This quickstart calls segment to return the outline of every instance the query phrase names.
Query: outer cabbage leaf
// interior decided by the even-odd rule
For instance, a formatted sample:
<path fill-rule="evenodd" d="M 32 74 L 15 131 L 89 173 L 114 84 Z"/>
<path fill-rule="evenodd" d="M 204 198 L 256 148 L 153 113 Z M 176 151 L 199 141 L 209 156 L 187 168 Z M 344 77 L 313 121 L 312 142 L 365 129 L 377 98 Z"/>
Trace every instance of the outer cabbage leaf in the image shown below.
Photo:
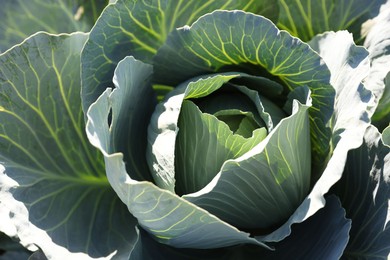
<path fill-rule="evenodd" d="M 223 248 L 205 250 L 199 249 L 175 248 L 158 242 L 153 239 L 147 232 L 142 229 L 139 229 L 140 237 L 129 259 L 149 260 L 156 259 L 184 260 L 196 260 L 200 259 L 211 260 L 222 260 L 231 259 L 233 253 L 230 250 Z"/>
<path fill-rule="evenodd" d="M 367 109 L 371 100 L 371 93 L 361 84 L 361 80 L 365 77 L 369 69 L 368 58 L 368 53 L 364 48 L 356 46 L 353 41 L 352 36 L 345 32 L 325 34 L 311 41 L 311 45 L 319 53 L 328 66 L 331 72 L 331 82 L 336 91 L 336 98 L 333 117 L 330 123 L 333 132 L 332 141 L 332 154 L 322 174 L 317 172 L 312 172 L 314 186 L 309 195 L 287 222 L 279 229 L 264 238 L 264 240 L 271 241 L 279 241 L 278 239 L 289 225 L 303 221 L 313 214 L 320 208 L 324 207 L 325 201 L 323 194 L 327 193 L 332 186 L 341 178 L 349 150 L 359 147 L 362 143 L 364 132 L 369 123 L 369 118 L 367 114 Z M 337 59 L 334 58 L 336 54 Z"/>
<path fill-rule="evenodd" d="M 368 76 L 364 81 L 364 83 L 375 95 L 376 99 L 370 111 L 371 113 L 375 112 L 372 118 L 374 124 L 382 130 L 389 124 L 390 120 L 390 0 L 388 3 L 382 6 L 381 10 L 378 16 L 368 23 L 370 28 L 369 29 L 364 45 L 370 53 L 371 70 Z M 386 91 L 382 91 L 384 87 Z"/>
<path fill-rule="evenodd" d="M 349 237 L 349 231 L 351 227 L 351 221 L 345 218 L 345 211 L 342 207 L 339 200 L 335 196 L 327 197 L 325 207 L 316 214 L 303 223 L 297 224 L 292 226 L 292 234 L 284 240 L 278 243 L 273 243 L 274 251 L 265 250 L 255 246 L 247 245 L 218 249 L 204 251 L 191 249 L 179 249 L 170 247 L 159 243 L 154 240 L 144 231 L 140 230 L 140 238 L 131 256 L 135 259 L 163 259 L 184 260 L 207 259 L 220 260 L 224 259 L 228 260 L 243 259 L 253 260 L 258 259 L 319 259 L 323 260 L 334 259 L 339 259 L 347 244 Z"/>
<path fill-rule="evenodd" d="M 1 1 L 0 16 L 3 20 L 0 24 L 0 52 L 5 50 L 17 43 L 21 42 L 30 35 L 39 31 L 45 31 L 51 33 L 68 33 L 78 31 L 87 31 L 91 28 L 103 9 L 107 4 L 109 0 L 96 0 L 92 1 L 78 0 L 60 0 L 56 1 L 48 0 L 31 0 L 27 1 L 21 0 L 5 0 Z"/>
<path fill-rule="evenodd" d="M 369 72 L 369 64 L 368 53 L 366 49 L 360 46 L 356 46 L 353 41 L 351 34 L 345 31 L 340 31 L 336 33 L 331 32 L 316 36 L 309 44 L 318 52 L 325 61 L 331 71 L 331 85 L 335 88 L 336 92 L 335 112 L 330 123 L 333 132 L 332 143 L 333 150 L 338 148 L 339 144 L 350 149 L 360 146 L 365 129 L 368 126 L 369 118 L 368 108 L 374 101 L 370 91 L 366 89 L 362 82 Z"/>
<path fill-rule="evenodd" d="M 223 0 L 154 0 L 139 1 L 131 0 L 119 0 L 114 4 L 106 9 L 91 31 L 90 36 L 83 51 L 82 58 L 83 108 L 86 113 L 89 106 L 108 86 L 112 86 L 111 80 L 117 63 L 126 56 L 130 55 L 145 62 L 150 62 L 160 46 L 164 43 L 168 34 L 177 28 L 192 23 L 201 16 L 217 9 L 226 9 L 231 10 L 238 9 L 266 15 L 274 18 L 277 13 L 277 4 L 270 0 L 263 1 Z"/>
<path fill-rule="evenodd" d="M 138 164 L 142 160 L 146 161 L 145 154 L 138 154 L 137 160 L 129 160 L 116 150 L 116 143 L 123 142 L 128 143 L 128 136 L 123 136 L 119 139 L 113 140 L 116 136 L 112 130 L 124 123 L 125 118 L 121 116 L 123 107 L 116 105 L 125 102 L 133 103 L 137 100 L 150 103 L 147 89 L 153 87 L 148 83 L 151 70 L 151 66 L 136 60 L 132 57 L 127 57 L 118 64 L 115 75 L 117 82 L 121 82 L 125 85 L 117 85 L 115 90 L 107 89 L 91 107 L 88 111 L 87 133 L 91 143 L 100 149 L 105 158 L 107 178 L 118 195 L 127 206 L 129 210 L 138 220 L 140 226 L 155 236 L 160 242 L 177 247 L 194 248 L 211 248 L 222 247 L 242 243 L 256 244 L 266 246 L 249 235 L 220 220 L 206 211 L 192 204 L 169 191 L 161 189 L 150 182 L 144 181 L 136 181 L 129 176 L 126 170 L 132 168 L 124 164 Z M 143 111 L 141 106 L 135 106 L 131 113 L 144 115 L 145 119 L 149 121 L 149 115 Z M 131 142 L 127 149 L 139 150 L 139 142 Z M 112 108 L 112 118 L 111 125 L 107 124 L 107 118 Z M 132 132 L 134 128 L 139 128 L 138 124 L 132 124 L 126 131 Z M 122 75 L 131 75 L 126 80 L 118 79 Z"/>
<path fill-rule="evenodd" d="M 1 198 L 0 203 L 0 231 L 1 229 L 0 236 L 0 254 L 1 258 L 8 259 L 18 259 L 18 255 L 20 255 L 19 259 L 20 258 L 26 258 L 32 253 L 27 250 L 33 251 L 37 250 L 36 246 L 27 244 L 21 245 L 19 240 L 17 236 L 17 231 L 15 226 L 10 218 L 10 210 L 4 206 Z M 4 166 L 0 165 L 1 172 L 5 171 L 4 170 Z"/>
<path fill-rule="evenodd" d="M 41 250 L 37 250 L 39 251 L 36 251 L 32 254 L 31 255 L 28 259 L 29 260 L 47 260 L 46 256 L 44 254 Z"/>
<path fill-rule="evenodd" d="M 375 127 L 371 126 L 367 130 L 364 137 L 364 142 L 362 146 L 349 152 L 344 174 L 341 180 L 336 186 L 334 191 L 338 194 L 347 213 L 347 217 L 352 220 L 352 227 L 350 233 L 350 240 L 344 253 L 343 259 L 387 259 L 390 255 L 390 202 L 390 146 L 382 141 L 382 136 Z M 384 133 L 385 136 L 390 133 Z"/>
<path fill-rule="evenodd" d="M 318 211 L 319 212 L 302 223 L 293 225 L 291 235 L 278 243 L 272 243 L 275 251 L 267 251 L 249 246 L 245 246 L 239 250 L 232 250 L 235 255 L 232 259 L 259 259 L 259 255 L 263 259 L 318 259 L 322 260 L 335 259 L 339 259 L 343 252 L 347 244 L 349 237 L 349 231 L 351 227 L 351 221 L 345 218 L 345 211 L 342 207 L 339 200 L 334 196 L 326 197 L 326 204 L 324 208 Z"/>
<path fill-rule="evenodd" d="M 6 170 L 0 174 L 0 186 L 1 206 L 9 211 L 9 220 L 16 229 L 16 234 L 23 245 L 35 244 L 40 247 L 49 259 L 60 255 L 64 257 L 79 259 L 112 255 L 126 257 L 136 238 L 135 221 L 110 186 L 105 175 L 102 157 L 98 150 L 89 144 L 84 129 L 84 116 L 81 110 L 79 72 L 81 49 L 88 35 L 81 33 L 55 36 L 40 32 L 0 56 L 0 120 L 2 124 L 0 130 L 0 159 Z M 4 231 L 12 236 L 12 230 Z"/>
<path fill-rule="evenodd" d="M 353 33 L 355 39 L 360 39 L 361 24 L 367 20 L 374 17 L 378 14 L 380 6 L 387 0 L 337 0 L 339 1 L 329 0 L 316 1 L 308 0 L 278 0 L 280 8 L 279 18 L 277 24 L 279 28 L 287 30 L 293 35 L 305 41 L 309 41 L 317 34 L 329 31 L 347 30 Z"/>
<path fill-rule="evenodd" d="M 31 258 L 30 257 L 31 253 L 25 251 L 27 250 L 23 250 L 11 251 L 6 251 L 5 253 L 1 253 L 1 249 L 0 252 L 0 256 L 2 260 L 7 260 L 24 259 L 35 260 Z M 43 259 L 41 260 L 45 260 L 47 259 Z"/>
<path fill-rule="evenodd" d="M 335 191 L 340 197 L 347 212 L 347 217 L 352 219 L 351 239 L 346 249 L 345 258 L 358 259 L 383 259 L 389 254 L 389 246 L 383 241 L 388 241 L 389 237 L 388 221 L 386 217 L 388 213 L 389 189 L 389 172 L 388 167 L 389 149 L 380 143 L 381 137 L 374 127 L 370 126 L 364 136 L 365 141 L 361 147 L 357 144 L 361 143 L 356 137 L 361 136 L 361 132 L 365 131 L 369 116 L 369 107 L 375 103 L 375 98 L 369 98 L 367 91 L 361 83 L 357 90 L 351 91 L 354 81 L 358 82 L 366 76 L 367 61 L 363 62 L 363 66 L 357 66 L 359 59 L 355 60 L 349 59 L 349 64 L 343 64 L 339 59 L 344 48 L 355 54 L 355 58 L 366 56 L 366 51 L 362 48 L 350 44 L 352 37 L 342 37 L 348 32 L 338 32 L 336 33 L 327 33 L 314 39 L 311 44 L 319 51 L 332 71 L 339 71 L 332 78 L 332 82 L 336 88 L 338 99 L 336 103 L 335 126 L 335 134 L 334 145 L 341 146 L 346 140 L 350 144 L 354 143 L 355 150 L 349 151 L 345 170 L 342 178 L 337 185 Z M 351 105 L 351 101 L 358 98 L 366 101 L 360 105 Z M 359 119 L 356 114 L 357 110 L 364 112 Z M 343 82 L 342 77 L 348 80 Z M 341 80 L 337 75 L 342 75 Z M 354 120 L 350 115 L 355 115 Z M 347 126 L 352 124 L 354 128 Z M 359 74 L 350 73 L 354 71 Z M 360 98 L 355 96 L 361 94 Z M 337 111 L 344 111 L 343 114 Z"/>
<path fill-rule="evenodd" d="M 26 259 L 31 253 L 29 251 L 16 241 L 12 240 L 10 237 L 5 234 L 1 232 L 0 233 L 0 255 L 1 259 L 7 260 L 16 259 Z"/>

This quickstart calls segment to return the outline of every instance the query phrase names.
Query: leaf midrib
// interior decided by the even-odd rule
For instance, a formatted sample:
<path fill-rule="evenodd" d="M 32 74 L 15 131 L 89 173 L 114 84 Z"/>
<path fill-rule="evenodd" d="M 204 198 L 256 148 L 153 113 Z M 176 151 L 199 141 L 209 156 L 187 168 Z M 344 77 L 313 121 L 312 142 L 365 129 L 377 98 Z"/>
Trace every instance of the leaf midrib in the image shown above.
<path fill-rule="evenodd" d="M 31 186 L 41 181 L 57 181 L 67 183 L 73 183 L 81 185 L 91 186 L 92 183 L 95 186 L 110 186 L 108 179 L 105 176 L 97 177 L 90 174 L 82 174 L 78 173 L 77 175 L 73 176 L 61 176 L 56 173 L 49 171 L 45 172 L 26 167 L 22 165 L 15 163 L 14 165 L 10 164 L 4 164 L 5 168 L 10 170 L 13 171 L 17 169 L 21 170 L 25 172 L 29 172 L 33 174 L 37 177 L 37 181 L 30 183 L 27 185 L 19 185 L 22 186 Z M 2 155 L 1 157 L 2 161 L 4 161 Z"/>

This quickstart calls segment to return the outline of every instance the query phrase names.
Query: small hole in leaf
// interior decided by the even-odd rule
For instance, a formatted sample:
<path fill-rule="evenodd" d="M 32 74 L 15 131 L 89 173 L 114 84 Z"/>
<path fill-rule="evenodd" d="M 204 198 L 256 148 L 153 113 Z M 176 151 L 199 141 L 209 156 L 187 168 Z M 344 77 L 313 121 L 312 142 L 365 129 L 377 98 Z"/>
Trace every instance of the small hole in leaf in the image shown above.
<path fill-rule="evenodd" d="M 111 108 L 108 115 L 107 119 L 107 123 L 110 129 L 112 122 L 112 108 Z"/>

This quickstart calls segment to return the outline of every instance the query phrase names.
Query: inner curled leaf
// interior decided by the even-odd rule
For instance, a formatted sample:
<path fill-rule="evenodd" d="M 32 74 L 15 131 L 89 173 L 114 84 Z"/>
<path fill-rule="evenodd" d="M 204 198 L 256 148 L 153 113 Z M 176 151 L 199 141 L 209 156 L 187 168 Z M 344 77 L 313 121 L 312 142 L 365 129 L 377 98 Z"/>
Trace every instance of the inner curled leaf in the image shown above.
<path fill-rule="evenodd" d="M 238 126 L 235 135 L 228 125 L 213 115 L 202 113 L 198 107 L 191 101 L 185 100 L 182 106 L 178 124 L 180 130 L 176 139 L 175 159 L 176 183 L 176 192 L 180 195 L 195 192 L 207 185 L 216 175 L 225 161 L 239 157 L 251 149 L 265 138 L 267 134 L 265 127 L 255 129 L 248 138 L 237 133 L 238 130 L 245 131 L 245 126 L 239 126 L 247 121 L 242 120 Z M 233 127 L 236 123 L 231 117 L 230 124 Z M 230 116 L 224 115 L 225 118 Z"/>
<path fill-rule="evenodd" d="M 228 160 L 237 158 L 243 155 L 261 142 L 285 114 L 277 106 L 262 102 L 263 98 L 259 96 L 259 92 L 251 90 L 244 86 L 237 86 L 233 84 L 227 83 L 207 95 L 194 96 L 190 99 L 185 97 L 180 112 L 178 123 L 178 132 L 175 144 L 175 165 L 176 193 L 182 195 L 197 192 L 210 183 L 220 170 L 223 164 Z M 197 84 L 202 87 L 207 84 L 201 81 L 191 84 L 191 93 L 195 93 Z M 269 107 L 272 112 L 268 113 Z M 275 114 L 275 121 L 272 114 Z"/>
<path fill-rule="evenodd" d="M 235 109 L 231 110 L 223 110 L 218 112 L 214 114 L 218 120 L 222 121 L 228 125 L 230 129 L 234 134 L 242 136 L 245 138 L 250 138 L 252 135 L 254 130 L 260 127 L 257 123 L 252 112 L 246 112 Z"/>

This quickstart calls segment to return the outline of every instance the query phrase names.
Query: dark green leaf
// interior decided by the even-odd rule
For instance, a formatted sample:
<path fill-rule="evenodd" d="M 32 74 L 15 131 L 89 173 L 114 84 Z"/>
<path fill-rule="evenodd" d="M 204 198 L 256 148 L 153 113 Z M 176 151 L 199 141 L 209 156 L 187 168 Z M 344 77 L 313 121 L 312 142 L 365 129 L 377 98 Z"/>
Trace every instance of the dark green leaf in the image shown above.
<path fill-rule="evenodd" d="M 336 0 L 323 0 L 319 1 L 303 0 L 278 0 L 280 8 L 279 19 L 277 24 L 279 28 L 287 30 L 293 35 L 300 38 L 304 41 L 308 41 L 317 34 L 329 31 L 347 30 L 353 33 L 355 39 L 361 39 L 360 33 L 363 22 L 376 16 L 378 13 L 380 5 L 386 0 Z"/>
<path fill-rule="evenodd" d="M 73 3 L 73 9 L 72 9 L 75 13 L 74 17 L 77 21 L 81 21 L 87 23 L 88 27 L 88 30 L 90 30 L 101 14 L 103 10 L 109 3 L 113 3 L 115 1 L 111 0 L 92 0 L 94 1 L 88 0 L 63 0 L 61 1 L 66 1 L 69 3 Z"/>
<path fill-rule="evenodd" d="M 35 251 L 33 254 L 32 253 L 28 259 L 29 260 L 48 260 L 46 256 L 45 256 L 41 250 L 37 250 L 39 251 Z"/>
<path fill-rule="evenodd" d="M 390 72 L 389 72 L 384 80 L 384 90 L 378 104 L 372 119 L 374 125 L 380 130 L 382 130 L 390 124 Z"/>
<path fill-rule="evenodd" d="M 267 260 L 284 259 L 291 259 L 310 260 L 314 259 L 322 260 L 339 259 L 345 248 L 349 238 L 349 231 L 351 227 L 351 221 L 345 218 L 345 211 L 340 204 L 340 201 L 334 196 L 326 198 L 326 206 L 303 223 L 293 225 L 291 235 L 279 243 L 273 243 L 274 251 L 266 251 L 260 248 L 251 246 L 244 246 L 241 248 L 231 250 L 233 256 L 235 252 L 235 259 L 245 259 L 250 260 L 263 259 Z"/>
<path fill-rule="evenodd" d="M 15 251 L 10 251 L 2 252 L 0 249 L 0 259 L 3 260 L 22 260 L 29 259 L 31 252 L 28 251 L 22 248 L 22 249 Z M 46 260 L 45 258 L 44 260 Z"/>
<path fill-rule="evenodd" d="M 352 226 L 350 234 L 350 240 L 342 259 L 387 259 L 390 252 L 390 225 L 388 213 L 389 213 L 390 185 L 390 147 L 383 144 L 381 139 L 381 135 L 375 127 L 369 126 L 364 137 L 364 142 L 362 146 L 348 153 L 348 157 L 344 173 L 342 178 L 335 188 L 335 191 L 341 199 L 342 204 L 346 210 L 347 215 L 352 221 Z"/>
<path fill-rule="evenodd" d="M 5 168 L 5 174 L 1 172 L 0 191 L 3 205 L 10 210 L 10 220 L 17 229 L 17 234 L 23 244 L 37 244 L 49 258 L 55 252 L 71 258 L 72 253 L 81 253 L 76 257 L 100 257 L 115 253 L 121 255 L 131 248 L 135 238 L 134 220 L 110 186 L 105 175 L 103 159 L 99 151 L 90 145 L 84 130 L 84 116 L 81 109 L 80 90 L 80 52 L 88 35 L 81 33 L 55 36 L 40 32 L 0 56 L 0 120 L 2 124 L 0 130 L 0 159 Z"/>
<path fill-rule="evenodd" d="M 22 41 L 29 36 L 39 31 L 45 31 L 51 33 L 68 33 L 78 31 L 88 31 L 93 25 L 100 13 L 107 4 L 108 0 L 95 0 L 91 1 L 83 0 L 27 0 L 1 0 L 0 17 L 1 17 L 0 30 L 0 52 L 5 50 Z"/>
<path fill-rule="evenodd" d="M 2 258 L 3 257 L 1 253 L 2 251 L 5 252 L 11 252 L 11 251 L 15 252 L 15 251 L 20 253 L 22 255 L 28 255 L 28 250 L 25 249 L 16 239 L 12 239 L 5 234 L 1 232 L 0 233 L 0 258 Z"/>
<path fill-rule="evenodd" d="M 198 249 L 176 248 L 162 244 L 153 239 L 152 236 L 145 231 L 141 228 L 139 228 L 140 239 L 138 240 L 136 245 L 130 257 L 131 260 L 150 260 L 161 259 L 168 260 L 197 260 L 201 259 L 208 260 L 223 260 L 230 259 L 231 255 L 230 251 L 224 248 L 218 249 L 208 249 L 210 250 Z"/>

